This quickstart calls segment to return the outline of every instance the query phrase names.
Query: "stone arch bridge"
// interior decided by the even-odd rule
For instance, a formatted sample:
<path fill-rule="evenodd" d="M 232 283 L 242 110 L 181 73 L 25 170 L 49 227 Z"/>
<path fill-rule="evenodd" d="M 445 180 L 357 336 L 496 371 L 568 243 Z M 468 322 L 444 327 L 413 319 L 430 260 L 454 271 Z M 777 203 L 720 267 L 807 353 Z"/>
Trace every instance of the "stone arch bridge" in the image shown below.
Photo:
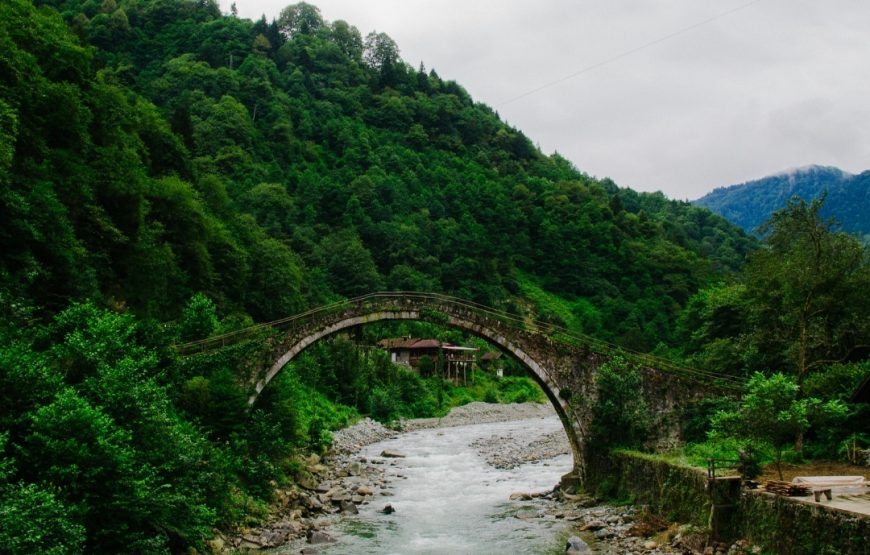
<path fill-rule="evenodd" d="M 572 334 L 559 327 L 529 320 L 464 300 L 439 294 L 407 292 L 374 293 L 322 307 L 287 318 L 204 340 L 178 345 L 178 349 L 184 356 L 209 351 L 266 333 L 272 354 L 252 369 L 249 404 L 253 405 L 270 380 L 304 349 L 323 338 L 369 323 L 391 320 L 409 320 L 424 321 L 462 330 L 488 341 L 519 362 L 542 388 L 560 417 L 573 451 L 574 471 L 565 478 L 574 478 L 582 482 L 590 453 L 588 439 L 593 417 L 592 407 L 598 397 L 595 376 L 600 366 L 616 356 L 621 356 L 639 368 L 643 376 L 643 392 L 653 422 L 652 447 L 665 448 L 678 442 L 680 437 L 679 417 L 686 403 L 704 393 L 718 377 L 698 370 L 679 367 L 664 359 L 629 352 L 594 338 Z"/>

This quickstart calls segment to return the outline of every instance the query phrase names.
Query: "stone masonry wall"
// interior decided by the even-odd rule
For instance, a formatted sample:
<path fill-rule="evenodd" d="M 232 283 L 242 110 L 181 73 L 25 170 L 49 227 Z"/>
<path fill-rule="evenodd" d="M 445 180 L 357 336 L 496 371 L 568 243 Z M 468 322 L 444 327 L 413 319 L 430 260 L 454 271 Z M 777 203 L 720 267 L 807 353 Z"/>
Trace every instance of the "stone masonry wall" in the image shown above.
<path fill-rule="evenodd" d="M 676 465 L 651 455 L 630 451 L 617 450 L 607 455 L 598 455 L 589 466 L 587 488 L 598 495 L 647 505 L 656 513 L 669 519 L 711 528 L 716 539 L 731 540 L 742 537 L 764 548 L 767 552 L 783 555 L 870 555 L 870 516 L 791 499 L 759 491 L 749 490 L 740 491 L 738 479 L 717 479 L 713 486 L 715 495 L 710 496 L 706 473 L 700 469 Z"/>
<path fill-rule="evenodd" d="M 751 541 L 781 555 L 866 555 L 870 552 L 870 516 L 861 515 L 816 504 L 806 503 L 759 491 L 750 491 L 742 496 L 739 508 L 741 534 Z"/>

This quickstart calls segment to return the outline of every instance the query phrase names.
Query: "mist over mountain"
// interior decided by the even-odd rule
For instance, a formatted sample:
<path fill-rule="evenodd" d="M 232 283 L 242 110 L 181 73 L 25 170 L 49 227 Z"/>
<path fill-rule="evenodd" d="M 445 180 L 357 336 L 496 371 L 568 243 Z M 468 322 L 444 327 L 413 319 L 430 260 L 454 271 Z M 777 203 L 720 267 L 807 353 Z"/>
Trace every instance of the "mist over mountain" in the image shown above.
<path fill-rule="evenodd" d="M 753 181 L 716 189 L 692 203 L 708 208 L 752 234 L 775 211 L 785 207 L 787 201 L 796 196 L 808 201 L 826 193 L 822 216 L 836 219 L 839 229 L 866 238 L 870 231 L 870 170 L 854 176 L 835 167 L 812 165 L 785 171 Z"/>

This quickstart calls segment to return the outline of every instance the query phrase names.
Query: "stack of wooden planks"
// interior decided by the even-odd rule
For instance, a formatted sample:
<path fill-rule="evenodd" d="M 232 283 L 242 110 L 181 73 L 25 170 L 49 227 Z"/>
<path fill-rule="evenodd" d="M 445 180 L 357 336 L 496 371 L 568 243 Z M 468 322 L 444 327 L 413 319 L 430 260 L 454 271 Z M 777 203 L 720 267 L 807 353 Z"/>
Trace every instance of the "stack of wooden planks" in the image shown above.
<path fill-rule="evenodd" d="M 771 480 L 766 482 L 764 487 L 766 491 L 778 495 L 801 497 L 811 495 L 812 489 L 809 485 L 775 480 Z"/>

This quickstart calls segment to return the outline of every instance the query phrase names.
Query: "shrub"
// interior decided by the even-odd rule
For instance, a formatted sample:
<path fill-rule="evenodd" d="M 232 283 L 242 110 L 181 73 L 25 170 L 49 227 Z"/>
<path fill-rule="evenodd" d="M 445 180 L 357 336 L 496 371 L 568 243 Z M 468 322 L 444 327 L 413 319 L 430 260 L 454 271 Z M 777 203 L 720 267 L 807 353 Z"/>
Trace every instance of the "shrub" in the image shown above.
<path fill-rule="evenodd" d="M 642 385 L 640 373 L 620 357 L 616 356 L 607 363 L 601 366 L 596 376 L 596 383 L 598 390 L 598 396 L 592 408 L 593 422 L 591 429 L 592 441 L 602 446 L 636 447 L 641 445 L 646 436 L 650 424 L 648 409 L 642 394 Z"/>

